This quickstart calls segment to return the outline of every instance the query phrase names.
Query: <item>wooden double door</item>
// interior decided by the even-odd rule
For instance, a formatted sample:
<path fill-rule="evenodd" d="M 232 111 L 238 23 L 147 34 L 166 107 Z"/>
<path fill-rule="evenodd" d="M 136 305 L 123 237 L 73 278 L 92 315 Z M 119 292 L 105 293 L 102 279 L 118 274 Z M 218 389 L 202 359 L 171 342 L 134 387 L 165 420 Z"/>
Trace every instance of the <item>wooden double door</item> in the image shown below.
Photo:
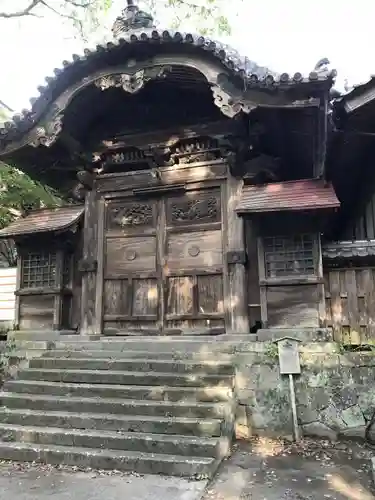
<path fill-rule="evenodd" d="M 201 189 L 185 190 L 152 197 L 131 197 L 106 201 L 104 219 L 103 328 L 114 328 L 119 331 L 134 330 L 153 331 L 162 333 L 181 332 L 194 330 L 203 331 L 211 330 L 224 331 L 225 325 L 224 286 L 223 227 L 221 186 Z"/>

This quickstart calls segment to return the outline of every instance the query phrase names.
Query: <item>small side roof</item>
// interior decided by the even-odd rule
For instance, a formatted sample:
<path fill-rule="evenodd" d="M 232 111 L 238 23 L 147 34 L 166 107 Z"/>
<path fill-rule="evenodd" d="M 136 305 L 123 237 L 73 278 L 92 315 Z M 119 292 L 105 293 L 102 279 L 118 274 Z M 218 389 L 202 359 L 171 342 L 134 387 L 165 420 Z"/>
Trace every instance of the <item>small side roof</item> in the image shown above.
<path fill-rule="evenodd" d="M 60 207 L 36 210 L 33 211 L 25 217 L 18 219 L 5 228 L 0 231 L 0 238 L 12 238 L 23 235 L 29 235 L 39 233 L 53 232 L 59 230 L 67 230 L 79 220 L 83 216 L 84 210 L 84 205 L 68 205 Z"/>
<path fill-rule="evenodd" d="M 279 211 L 295 211 L 334 208 L 338 208 L 340 203 L 331 184 L 319 179 L 309 179 L 303 180 L 273 183 L 262 185 L 253 185 L 244 187 L 239 203 L 236 209 L 237 213 L 241 214 L 252 213 L 261 213 Z"/>

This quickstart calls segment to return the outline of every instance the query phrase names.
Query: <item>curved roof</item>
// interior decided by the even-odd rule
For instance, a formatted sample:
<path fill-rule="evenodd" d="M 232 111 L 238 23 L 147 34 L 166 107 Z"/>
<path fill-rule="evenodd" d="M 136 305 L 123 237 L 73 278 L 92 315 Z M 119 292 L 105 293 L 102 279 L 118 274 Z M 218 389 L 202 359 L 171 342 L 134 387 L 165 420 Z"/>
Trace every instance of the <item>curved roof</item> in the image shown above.
<path fill-rule="evenodd" d="M 176 54 L 187 57 L 192 55 L 219 66 L 226 75 L 235 82 L 237 93 L 249 89 L 266 94 L 284 93 L 296 88 L 300 90 L 318 86 L 324 82 L 331 86 L 336 73 L 325 68 L 317 68 L 306 77 L 298 72 L 291 76 L 286 73 L 278 74 L 264 67 L 259 66 L 248 58 L 240 56 L 238 52 L 227 45 L 203 36 L 171 30 L 152 27 L 139 28 L 129 29 L 118 38 L 104 45 L 99 45 L 93 50 L 85 49 L 82 55 L 73 54 L 71 61 L 62 61 L 62 67 L 54 69 L 54 75 L 46 78 L 46 85 L 38 87 L 39 97 L 31 99 L 31 109 L 14 116 L 12 120 L 5 123 L 0 130 L 0 152 L 8 142 L 18 141 L 38 124 L 50 110 L 57 98 L 78 82 L 82 82 L 81 89 L 84 85 L 87 77 L 98 71 L 125 65 L 129 67 L 140 60 L 147 61 L 159 55 L 166 56 Z"/>
<path fill-rule="evenodd" d="M 67 205 L 61 207 L 37 209 L 34 210 L 26 216 L 18 219 L 0 231 L 0 238 L 14 238 L 23 235 L 28 235 L 38 233 L 42 233 L 61 230 L 60 231 L 69 229 L 72 226 L 83 216 L 84 210 L 84 205 Z"/>

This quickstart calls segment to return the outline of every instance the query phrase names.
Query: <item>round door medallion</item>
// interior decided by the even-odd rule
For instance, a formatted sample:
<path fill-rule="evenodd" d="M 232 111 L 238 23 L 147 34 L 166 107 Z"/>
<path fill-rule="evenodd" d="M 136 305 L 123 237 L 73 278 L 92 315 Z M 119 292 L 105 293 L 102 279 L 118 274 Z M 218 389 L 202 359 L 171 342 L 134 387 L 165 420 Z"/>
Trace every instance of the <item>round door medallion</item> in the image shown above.
<path fill-rule="evenodd" d="M 199 247 L 197 246 L 191 246 L 188 251 L 189 255 L 193 257 L 195 257 L 199 255 L 200 251 Z"/>
<path fill-rule="evenodd" d="M 126 253 L 126 258 L 128 261 L 132 261 L 136 259 L 136 252 L 134 251 L 130 251 Z"/>

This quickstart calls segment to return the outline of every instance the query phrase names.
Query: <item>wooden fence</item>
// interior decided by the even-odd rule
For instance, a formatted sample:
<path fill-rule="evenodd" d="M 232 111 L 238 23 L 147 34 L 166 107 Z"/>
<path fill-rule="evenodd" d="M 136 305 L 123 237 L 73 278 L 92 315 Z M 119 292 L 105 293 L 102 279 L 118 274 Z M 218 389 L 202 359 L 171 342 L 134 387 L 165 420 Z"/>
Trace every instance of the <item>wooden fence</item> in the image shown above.
<path fill-rule="evenodd" d="M 15 297 L 14 293 L 16 289 L 16 278 L 17 268 L 0 268 L 0 323 L 13 323 L 15 318 Z"/>
<path fill-rule="evenodd" d="M 354 344 L 366 343 L 370 342 L 375 343 L 375 268 L 369 268 L 331 269 L 326 271 L 324 275 L 325 281 L 325 290 L 326 318 L 327 326 L 333 327 L 334 337 L 335 341 Z"/>

